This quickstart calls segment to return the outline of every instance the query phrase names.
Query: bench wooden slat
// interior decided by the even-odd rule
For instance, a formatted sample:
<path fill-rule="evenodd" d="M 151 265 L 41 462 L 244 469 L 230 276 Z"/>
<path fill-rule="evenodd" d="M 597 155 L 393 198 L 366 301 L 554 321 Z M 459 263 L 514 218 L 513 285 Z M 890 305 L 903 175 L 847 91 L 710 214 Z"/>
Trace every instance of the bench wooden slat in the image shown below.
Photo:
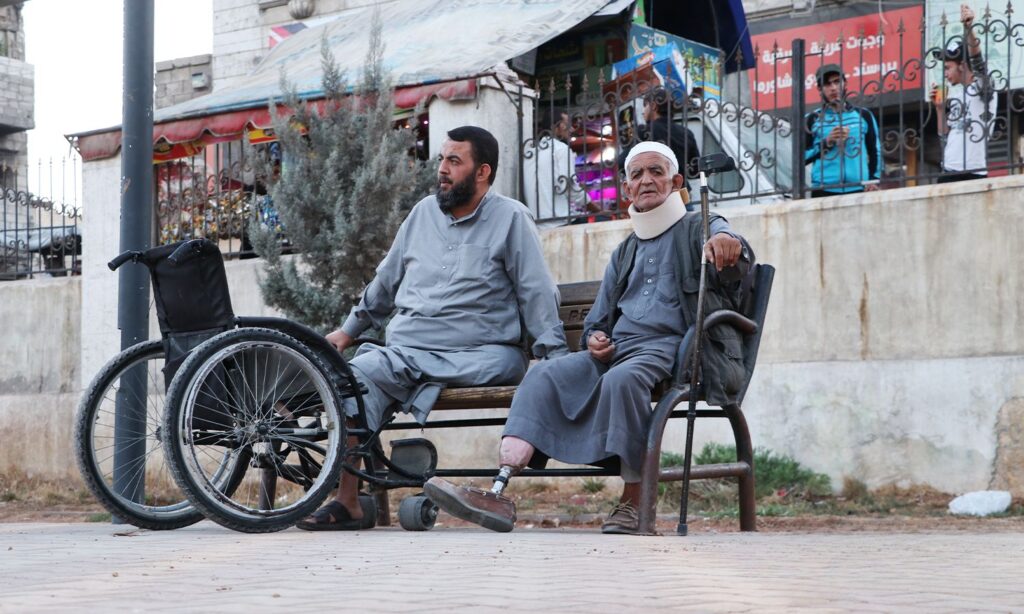
<path fill-rule="evenodd" d="M 502 408 L 509 408 L 516 386 L 493 386 L 485 387 L 447 388 L 443 390 L 433 408 L 434 410 L 457 409 Z"/>
<path fill-rule="evenodd" d="M 444 388 L 432 410 L 477 409 L 486 409 L 509 408 L 517 386 L 494 386 L 490 387 L 478 387 Z M 658 384 L 652 393 L 652 402 L 658 402 L 664 394 L 665 382 Z"/>

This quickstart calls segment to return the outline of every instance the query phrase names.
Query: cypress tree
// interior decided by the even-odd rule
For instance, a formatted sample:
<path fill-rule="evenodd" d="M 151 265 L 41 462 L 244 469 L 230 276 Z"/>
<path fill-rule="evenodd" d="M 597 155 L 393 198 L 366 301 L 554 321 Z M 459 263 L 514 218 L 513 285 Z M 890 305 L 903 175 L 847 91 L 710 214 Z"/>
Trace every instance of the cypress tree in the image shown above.
<path fill-rule="evenodd" d="M 286 114 L 270 105 L 282 158 L 279 175 L 264 155 L 256 171 L 267 178 L 273 208 L 279 217 L 279 223 L 260 218 L 250 225 L 250 239 L 256 253 L 264 259 L 260 284 L 265 303 L 324 333 L 336 329 L 359 298 L 390 246 L 400 224 L 415 203 L 430 192 L 435 178 L 434 165 L 416 160 L 415 118 L 407 125 L 396 128 L 392 83 L 382 65 L 383 48 L 379 13 L 375 12 L 367 56 L 360 81 L 349 91 L 345 75 L 341 73 L 325 39 L 321 49 L 323 101 L 303 103 L 282 75 Z M 282 236 L 296 254 L 282 257 Z"/>

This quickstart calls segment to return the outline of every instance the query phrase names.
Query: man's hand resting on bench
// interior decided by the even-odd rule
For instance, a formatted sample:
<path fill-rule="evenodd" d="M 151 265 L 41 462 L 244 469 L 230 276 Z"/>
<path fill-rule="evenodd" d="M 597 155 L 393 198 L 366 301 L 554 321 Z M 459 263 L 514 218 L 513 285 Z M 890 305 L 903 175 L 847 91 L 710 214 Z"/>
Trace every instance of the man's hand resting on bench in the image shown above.
<path fill-rule="evenodd" d="M 604 332 L 596 331 L 589 336 L 587 344 L 591 356 L 597 360 L 606 363 L 610 361 L 614 355 L 615 347 L 611 340 Z"/>

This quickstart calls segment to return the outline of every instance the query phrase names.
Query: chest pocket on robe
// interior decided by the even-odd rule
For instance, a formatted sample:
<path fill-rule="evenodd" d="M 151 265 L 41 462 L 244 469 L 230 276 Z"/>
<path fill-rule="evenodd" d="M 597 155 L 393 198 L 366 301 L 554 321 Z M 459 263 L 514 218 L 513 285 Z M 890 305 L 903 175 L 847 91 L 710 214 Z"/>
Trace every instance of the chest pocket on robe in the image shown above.
<path fill-rule="evenodd" d="M 489 251 L 487 247 L 468 244 L 463 244 L 458 247 L 458 261 L 454 277 L 466 279 L 479 279 L 485 277 L 490 269 L 490 262 Z"/>

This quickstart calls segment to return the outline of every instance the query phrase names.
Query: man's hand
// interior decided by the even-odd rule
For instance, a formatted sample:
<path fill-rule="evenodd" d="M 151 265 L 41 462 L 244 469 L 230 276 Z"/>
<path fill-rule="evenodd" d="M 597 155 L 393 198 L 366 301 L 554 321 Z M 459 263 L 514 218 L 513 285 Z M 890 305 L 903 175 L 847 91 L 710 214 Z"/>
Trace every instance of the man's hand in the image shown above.
<path fill-rule="evenodd" d="M 826 143 L 831 147 L 841 144 L 849 137 L 849 127 L 835 126 L 826 137 Z"/>
<path fill-rule="evenodd" d="M 604 332 L 596 331 L 589 336 L 587 344 L 590 353 L 592 357 L 601 362 L 606 363 L 610 361 L 614 354 L 615 348 L 610 339 Z"/>
<path fill-rule="evenodd" d="M 973 23 L 975 15 L 972 9 L 966 4 L 961 4 L 961 11 L 960 20 L 964 27 L 966 31 L 970 29 Z"/>
<path fill-rule="evenodd" d="M 326 340 L 340 352 L 344 352 L 344 350 L 351 346 L 354 340 L 353 338 L 342 330 L 340 329 L 326 335 Z"/>
<path fill-rule="evenodd" d="M 736 264 L 742 252 L 742 243 L 737 239 L 726 233 L 718 233 L 711 237 L 705 245 L 704 250 L 705 259 L 716 267 L 717 271 L 721 271 L 725 268 Z"/>
<path fill-rule="evenodd" d="M 880 189 L 878 184 L 876 183 L 868 183 L 864 185 L 865 191 L 870 192 L 877 191 Z"/>
<path fill-rule="evenodd" d="M 969 55 L 975 57 L 981 54 L 981 43 L 977 38 L 973 30 L 973 23 L 975 15 L 972 9 L 966 4 L 962 4 L 960 20 L 963 25 L 965 42 L 967 46 Z"/>

